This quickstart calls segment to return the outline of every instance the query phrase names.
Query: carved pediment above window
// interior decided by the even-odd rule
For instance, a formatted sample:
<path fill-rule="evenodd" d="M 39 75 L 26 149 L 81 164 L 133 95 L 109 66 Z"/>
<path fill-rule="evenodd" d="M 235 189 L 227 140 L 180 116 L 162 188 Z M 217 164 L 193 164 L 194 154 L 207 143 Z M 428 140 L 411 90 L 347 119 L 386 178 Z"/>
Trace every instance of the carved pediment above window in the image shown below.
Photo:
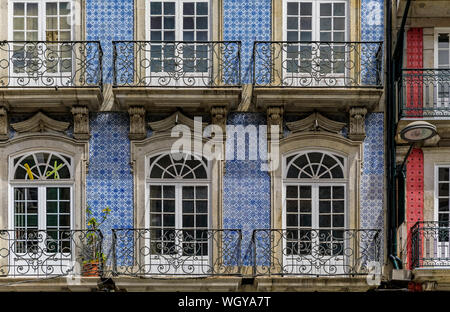
<path fill-rule="evenodd" d="M 303 119 L 297 121 L 291 122 L 287 122 L 286 125 L 289 130 L 294 133 L 298 132 L 317 131 L 322 131 L 334 133 L 339 133 L 346 125 L 346 123 L 338 122 L 330 119 L 324 116 L 317 112 L 316 112 Z"/>
<path fill-rule="evenodd" d="M 55 120 L 47 116 L 41 112 L 38 112 L 37 114 L 27 120 L 11 124 L 11 126 L 16 132 L 20 133 L 49 132 L 56 132 L 63 133 L 70 127 L 70 123 Z"/>
<path fill-rule="evenodd" d="M 150 122 L 149 125 L 152 130 L 156 132 L 169 132 L 177 125 L 184 125 L 188 127 L 192 130 L 194 129 L 195 120 L 188 117 L 179 111 L 177 111 L 168 117 L 162 120 L 154 122 Z M 202 131 L 209 123 L 202 122 Z"/>

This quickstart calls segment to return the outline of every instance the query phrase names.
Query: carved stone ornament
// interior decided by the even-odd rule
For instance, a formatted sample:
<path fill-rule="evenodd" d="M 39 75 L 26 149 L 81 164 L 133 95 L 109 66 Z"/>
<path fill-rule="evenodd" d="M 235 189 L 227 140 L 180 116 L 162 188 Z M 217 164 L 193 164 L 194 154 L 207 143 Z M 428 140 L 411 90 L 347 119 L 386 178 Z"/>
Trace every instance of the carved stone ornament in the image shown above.
<path fill-rule="evenodd" d="M 226 107 L 220 106 L 216 107 L 212 107 L 211 111 L 212 123 L 212 124 L 217 125 L 221 127 L 224 135 L 226 134 L 226 127 L 227 115 L 227 111 Z"/>
<path fill-rule="evenodd" d="M 51 118 L 47 116 L 41 112 L 39 112 L 27 120 L 11 124 L 11 126 L 16 132 L 20 133 L 24 133 L 29 132 L 29 133 L 42 132 L 56 132 L 63 133 L 67 130 L 71 123 L 58 121 Z"/>
<path fill-rule="evenodd" d="M 135 107 L 130 107 L 128 111 L 130 118 L 130 129 L 129 138 L 132 140 L 138 140 L 145 139 L 147 135 L 146 129 L 145 118 L 146 112 L 144 107 L 137 106 Z"/>
<path fill-rule="evenodd" d="M 87 108 L 83 106 L 76 106 L 72 108 L 72 112 L 74 120 L 74 133 L 73 135 L 75 139 L 83 140 L 87 140 L 90 138 L 89 121 L 89 112 Z"/>
<path fill-rule="evenodd" d="M 279 138 L 282 138 L 284 130 L 283 127 L 283 117 L 284 111 L 283 107 L 279 106 L 275 107 L 268 107 L 267 110 L 267 126 L 268 136 L 270 139 L 271 127 L 272 126 L 278 126 L 279 128 Z"/>
<path fill-rule="evenodd" d="M 298 132 L 315 131 L 315 132 L 322 131 L 334 133 L 338 134 L 344 128 L 346 124 L 341 122 L 334 121 L 322 115 L 318 112 L 314 112 L 314 113 L 307 117 L 303 119 L 298 121 L 290 122 L 286 123 L 287 128 L 294 133 Z"/>
<path fill-rule="evenodd" d="M 171 132 L 172 128 L 176 126 L 177 125 L 184 125 L 188 127 L 193 130 L 194 130 L 194 128 L 195 120 L 188 117 L 179 111 L 177 111 L 168 117 L 162 120 L 154 122 L 150 122 L 149 125 L 151 129 L 155 132 Z M 202 131 L 207 125 L 207 123 L 203 122 L 202 123 Z"/>
<path fill-rule="evenodd" d="M 8 119 L 7 111 L 4 107 L 0 107 L 0 141 L 3 141 L 8 140 L 9 136 L 9 132 Z"/>
<path fill-rule="evenodd" d="M 363 107 L 352 107 L 349 111 L 349 132 L 348 136 L 351 140 L 355 140 L 360 141 L 364 140 L 366 136 L 365 129 L 365 117 L 367 113 L 367 109 Z"/>

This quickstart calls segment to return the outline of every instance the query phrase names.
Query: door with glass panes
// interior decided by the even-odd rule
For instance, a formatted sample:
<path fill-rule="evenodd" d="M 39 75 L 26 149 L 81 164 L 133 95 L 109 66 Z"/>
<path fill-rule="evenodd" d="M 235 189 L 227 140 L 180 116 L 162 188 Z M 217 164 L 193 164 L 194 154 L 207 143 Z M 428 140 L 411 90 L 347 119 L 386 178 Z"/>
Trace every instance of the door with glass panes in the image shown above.
<path fill-rule="evenodd" d="M 11 192 L 10 227 L 13 231 L 9 233 L 10 243 L 9 275 L 17 276 L 25 275 L 40 276 L 67 274 L 72 268 L 71 223 L 72 207 L 72 160 L 68 157 L 56 153 L 46 152 L 37 152 L 15 158 L 13 162 L 13 174 L 10 183 Z"/>
<path fill-rule="evenodd" d="M 336 86 L 345 84 L 347 55 L 345 42 L 348 38 L 348 20 L 347 1 L 331 1 L 327 0 L 313 1 L 283 0 L 283 23 L 284 27 L 283 38 L 285 42 L 283 49 L 283 83 L 294 86 Z"/>
<path fill-rule="evenodd" d="M 283 252 L 284 258 L 283 266 L 285 273 L 297 273 L 317 275 L 340 274 L 345 273 L 345 266 L 351 260 L 346 258 L 345 251 L 349 243 L 346 239 L 345 229 L 346 221 L 346 181 L 344 175 L 344 158 L 334 154 L 313 151 L 290 156 L 286 158 L 286 162 L 283 192 L 284 204 L 283 228 L 284 244 Z"/>
<path fill-rule="evenodd" d="M 72 1 L 42 0 L 22 0 L 20 1 L 10 1 L 9 14 L 12 27 L 10 31 L 10 59 L 11 63 L 9 76 L 11 80 L 9 84 L 13 86 L 60 86 L 73 83 L 73 66 L 74 48 L 72 42 Z"/>
<path fill-rule="evenodd" d="M 146 35 L 150 45 L 146 58 L 150 60 L 147 75 L 148 79 L 147 83 L 156 86 L 204 86 L 209 85 L 212 78 L 212 58 L 214 47 L 210 42 L 210 1 L 180 0 L 166 0 L 162 1 L 147 1 L 147 28 Z"/>
<path fill-rule="evenodd" d="M 172 154 L 166 154 L 150 158 L 150 174 L 148 182 L 149 198 L 149 229 L 148 246 L 150 254 L 146 262 L 150 268 L 150 272 L 156 274 L 206 274 L 210 269 L 211 242 L 212 236 L 209 230 L 209 194 L 208 165 L 206 159 L 198 158 L 186 159 L 186 154 L 180 159 L 174 159 Z"/>

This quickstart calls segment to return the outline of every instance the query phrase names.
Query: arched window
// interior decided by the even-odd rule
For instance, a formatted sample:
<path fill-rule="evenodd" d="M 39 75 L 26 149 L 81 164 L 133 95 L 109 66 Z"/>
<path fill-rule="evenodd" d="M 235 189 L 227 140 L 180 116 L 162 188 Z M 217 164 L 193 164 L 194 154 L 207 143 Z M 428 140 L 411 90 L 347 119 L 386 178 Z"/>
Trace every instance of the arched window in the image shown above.
<path fill-rule="evenodd" d="M 10 208 L 10 225 L 14 230 L 15 235 L 14 254 L 20 254 L 29 255 L 39 253 L 45 254 L 58 253 L 68 253 L 70 249 L 70 237 L 68 233 L 71 229 L 73 174 L 73 161 L 71 157 L 58 153 L 46 151 L 41 151 L 24 154 L 10 159 L 10 183 L 13 199 Z M 38 264 L 35 269 L 27 265 L 28 274 L 43 274 L 38 270 L 45 270 Z"/>
<path fill-rule="evenodd" d="M 286 230 L 286 254 L 290 256 L 296 255 L 301 256 L 307 256 L 342 255 L 344 248 L 342 240 L 345 227 L 346 201 L 346 160 L 337 154 L 319 151 L 297 153 L 286 158 L 284 174 L 284 226 Z"/>
<path fill-rule="evenodd" d="M 28 180 L 32 181 L 37 180 L 64 180 L 71 179 L 73 174 L 71 158 L 57 153 L 45 152 L 38 152 L 16 157 L 13 161 L 14 166 L 13 173 L 13 180 Z"/>
<path fill-rule="evenodd" d="M 149 171 L 147 175 L 147 182 L 149 194 L 149 218 L 151 241 L 151 255 L 208 256 L 208 249 L 207 232 L 209 225 L 209 190 L 210 186 L 209 177 L 209 164 L 207 160 L 194 155 L 165 153 L 154 156 L 149 159 Z"/>

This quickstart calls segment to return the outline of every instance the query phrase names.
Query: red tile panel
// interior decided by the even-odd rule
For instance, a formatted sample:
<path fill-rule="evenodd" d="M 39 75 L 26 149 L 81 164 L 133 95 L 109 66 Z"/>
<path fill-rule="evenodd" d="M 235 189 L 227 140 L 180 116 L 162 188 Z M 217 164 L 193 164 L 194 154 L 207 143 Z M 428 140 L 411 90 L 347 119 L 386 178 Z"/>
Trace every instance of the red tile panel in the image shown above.
<path fill-rule="evenodd" d="M 420 149 L 413 149 L 408 159 L 407 168 L 406 195 L 406 215 L 408 234 L 408 259 L 411 259 L 411 235 L 410 231 L 412 226 L 418 221 L 423 221 L 424 197 L 424 174 L 423 170 L 424 166 L 423 159 L 423 151 Z"/>
<path fill-rule="evenodd" d="M 405 77 L 406 95 L 406 106 L 407 110 L 406 115 L 418 117 L 422 116 L 423 98 L 423 86 L 422 71 L 407 71 L 407 76 Z M 423 28 L 410 28 L 407 33 L 407 64 L 406 68 L 412 69 L 423 68 Z"/>

